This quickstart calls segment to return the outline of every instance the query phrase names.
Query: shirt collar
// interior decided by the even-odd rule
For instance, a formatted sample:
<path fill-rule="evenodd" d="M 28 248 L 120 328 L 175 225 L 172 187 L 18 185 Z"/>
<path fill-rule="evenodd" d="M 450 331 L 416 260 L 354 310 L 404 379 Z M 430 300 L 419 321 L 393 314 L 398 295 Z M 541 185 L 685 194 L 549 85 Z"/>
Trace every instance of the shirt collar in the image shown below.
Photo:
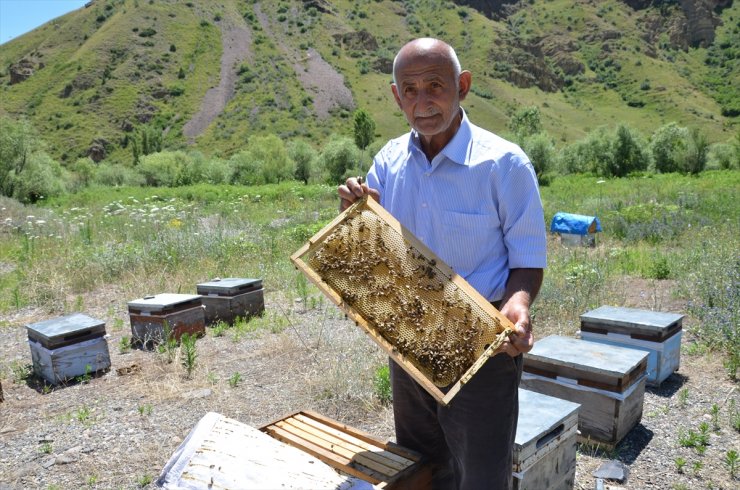
<path fill-rule="evenodd" d="M 452 162 L 462 165 L 466 165 L 466 157 L 471 134 L 471 125 L 464 109 L 460 107 L 462 115 L 460 126 L 454 136 L 442 150 L 439 154 L 445 157 Z M 412 129 L 409 141 L 409 150 L 413 149 L 420 152 L 423 152 L 418 132 L 414 129 Z"/>

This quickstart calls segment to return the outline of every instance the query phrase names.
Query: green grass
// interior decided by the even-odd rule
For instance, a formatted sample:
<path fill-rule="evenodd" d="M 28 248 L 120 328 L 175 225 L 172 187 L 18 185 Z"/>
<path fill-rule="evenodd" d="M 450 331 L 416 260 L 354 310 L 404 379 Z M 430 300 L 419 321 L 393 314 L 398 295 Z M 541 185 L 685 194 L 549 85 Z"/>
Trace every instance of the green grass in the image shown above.
<path fill-rule="evenodd" d="M 0 274 L 0 310 L 11 311 L 22 305 L 62 312 L 76 306 L 67 299 L 84 306 L 86 295 L 113 284 L 128 292 L 131 298 L 159 291 L 194 293 L 196 284 L 214 277 L 262 277 L 266 290 L 290 300 L 300 297 L 306 310 L 324 302 L 315 290 L 299 280 L 288 257 L 337 214 L 336 190 L 333 186 L 286 183 L 253 187 L 201 185 L 176 188 L 92 188 L 46 201 L 42 207 L 3 201 L 15 225 L 0 236 L 1 261 L 15 264 L 15 269 Z M 737 324 L 737 253 L 740 243 L 736 230 L 740 212 L 735 204 L 740 183 L 739 171 L 709 171 L 692 177 L 675 174 L 609 179 L 598 185 L 596 177 L 580 175 L 556 178 L 552 184 L 541 189 L 547 224 L 556 211 L 599 215 L 604 229 L 595 248 L 562 248 L 554 236 L 550 242 L 545 282 L 533 312 L 543 333 L 573 334 L 579 327 L 579 314 L 604 304 L 625 304 L 624 279 L 639 278 L 657 292 L 668 278 L 674 295 L 685 300 L 689 314 L 700 321 L 687 321 L 686 328 L 692 335 L 692 354 L 725 353 L 727 375 L 736 374 L 738 337 L 733 326 Z M 277 308 L 218 332 L 236 340 L 260 330 L 280 331 L 290 327 L 289 315 Z M 28 367 L 17 364 L 6 366 L 15 382 L 24 382 L 29 375 Z M 658 238 L 642 232 L 658 228 Z M 123 354 L 129 347 L 126 340 L 118 346 Z"/>
<path fill-rule="evenodd" d="M 670 121 L 703 130 L 711 142 L 728 140 L 737 129 L 737 116 L 725 117 L 721 111 L 736 104 L 737 88 L 725 82 L 738 76 L 736 19 L 740 8 L 736 3 L 721 12 L 715 47 L 679 50 L 654 42 L 654 53 L 647 53 L 643 17 L 655 14 L 656 8 L 635 11 L 619 0 L 589 3 L 560 0 L 521 2 L 521 8 L 508 19 L 493 20 L 468 7 L 442 0 L 331 2 L 331 14 L 316 13 L 297 0 L 255 3 L 227 0 L 216 5 L 202 0 L 193 0 L 191 8 L 180 2 L 150 2 L 142 0 L 109 0 L 69 14 L 3 45 L 0 57 L 0 114 L 26 115 L 46 141 L 51 156 L 68 164 L 85 155 L 94 138 L 107 141 L 110 161 L 131 163 L 131 149 L 124 146 L 124 122 L 140 127 L 146 123 L 167 130 L 163 143 L 168 150 L 189 146 L 181 128 L 200 108 L 205 91 L 219 84 L 222 30 L 214 19 L 219 13 L 223 24 L 244 22 L 252 40 L 232 97 L 224 111 L 195 143 L 195 147 L 209 156 L 228 156 L 242 149 L 252 135 L 277 134 L 283 139 L 304 138 L 319 150 L 332 134 L 349 135 L 351 110 L 336 110 L 327 118 L 317 117 L 310 101 L 312 89 L 304 87 L 298 78 L 310 47 L 345 78 L 357 108 L 366 109 L 377 123 L 377 139 L 384 141 L 405 131 L 406 123 L 390 94 L 390 75 L 371 68 L 379 61 L 391 59 L 402 44 L 414 36 L 438 36 L 456 47 L 464 67 L 472 70 L 475 90 L 464 104 L 476 124 L 504 134 L 510 117 L 522 106 L 535 105 L 541 109 L 543 125 L 559 144 L 580 139 L 593 127 L 623 123 L 647 133 Z M 496 76 L 496 64 L 507 63 L 528 74 L 532 67 L 517 64 L 532 57 L 531 47 L 542 39 L 576 46 L 569 56 L 586 66 L 584 73 L 570 77 L 571 85 L 552 92 L 535 87 L 518 87 Z M 26 56 L 46 65 L 27 80 L 9 86 L 8 66 Z M 343 45 L 334 38 L 336 34 L 365 30 L 370 31 L 378 43 L 378 50 Z M 538 64 L 557 78 L 556 57 L 552 56 Z M 620 37 L 604 40 L 597 35 L 609 31 L 620 33 Z M 157 32 L 152 37 L 139 36 L 149 28 Z M 645 106 L 630 107 L 636 100 Z"/>

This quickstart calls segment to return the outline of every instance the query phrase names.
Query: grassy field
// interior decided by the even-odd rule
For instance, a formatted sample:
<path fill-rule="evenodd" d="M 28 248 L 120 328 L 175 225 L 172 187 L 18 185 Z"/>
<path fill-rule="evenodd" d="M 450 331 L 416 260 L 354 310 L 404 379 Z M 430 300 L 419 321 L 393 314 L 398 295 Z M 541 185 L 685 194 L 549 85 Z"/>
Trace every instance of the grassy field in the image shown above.
<path fill-rule="evenodd" d="M 337 213 L 336 190 L 331 186 L 288 183 L 258 187 L 203 185 L 179 188 L 92 188 L 31 207 L 3 197 L 0 201 L 0 335 L 8 342 L 8 357 L 0 360 L 0 378 L 6 393 L 5 420 L 19 444 L 0 459 L 0 473 L 17 482 L 50 482 L 38 488 L 64 488 L 97 479 L 105 487 L 147 486 L 203 409 L 215 410 L 256 423 L 288 411 L 297 403 L 380 434 L 389 431 L 387 402 L 391 396 L 383 356 L 292 266 L 288 257 Z M 561 177 L 541 189 L 547 223 L 557 211 L 599 215 L 604 229 L 593 248 L 565 248 L 554 235 L 548 238 L 548 266 L 542 291 L 533 310 L 538 339 L 551 334 L 574 335 L 579 328 L 579 315 L 600 305 L 635 305 L 685 314 L 681 368 L 666 388 L 646 394 L 643 422 L 627 444 L 605 452 L 579 444 L 577 489 L 593 488 L 589 474 L 603 461 L 618 458 L 634 466 L 633 484 L 653 479 L 656 464 L 675 484 L 670 488 L 731 488 L 735 481 L 740 413 L 736 401 L 740 312 L 740 207 L 740 171 L 708 171 L 696 176 L 665 174 L 605 180 L 585 175 Z M 155 354 L 130 348 L 125 301 L 162 292 L 195 293 L 195 284 L 217 277 L 262 277 L 265 288 L 267 314 L 249 321 L 209 328 L 207 337 L 190 346 L 166 346 Z M 59 388 L 46 386 L 32 375 L 22 318 L 40 320 L 91 308 L 107 323 L 114 368 L 139 366 L 143 374 L 129 377 L 112 373 L 91 381 L 89 377 Z M 147 440 L 151 434 L 150 418 L 162 439 L 137 457 L 108 458 L 105 451 L 92 452 L 90 461 L 107 469 L 97 474 L 86 464 L 16 476 L 17 463 L 74 447 L 77 424 L 98 433 L 134 430 Z M 180 401 L 183 396 L 202 388 L 214 392 L 207 400 Z M 39 419 L 54 441 L 40 444 L 33 428 Z M 278 387 L 272 396 L 257 397 L 265 385 Z M 640 442 L 645 433 L 655 435 L 654 441 Z M 139 416 L 132 421 L 122 404 Z M 272 376 L 288 383 L 273 385 Z"/>
<path fill-rule="evenodd" d="M 80 307 L 75 297 L 115 283 L 134 298 L 157 292 L 194 292 L 195 284 L 213 277 L 262 277 L 267 287 L 290 298 L 297 296 L 296 274 L 287 257 L 336 214 L 335 188 L 324 185 L 305 186 L 294 182 L 260 187 L 214 186 L 205 185 L 177 188 L 92 188 L 30 208 L 4 198 L 2 232 L 0 236 L 0 308 L 6 311 L 30 306 L 63 313 Z M 572 335 L 577 330 L 578 314 L 601 304 L 621 304 L 624 292 L 613 287 L 619 280 L 633 278 L 655 281 L 655 288 L 668 286 L 684 299 L 698 320 L 717 316 L 719 324 L 704 322 L 698 336 L 718 349 L 737 347 L 737 334 L 731 335 L 733 317 L 737 321 L 738 297 L 737 287 L 740 209 L 737 205 L 740 189 L 740 171 L 714 171 L 691 177 L 674 174 L 637 176 L 625 179 L 599 180 L 591 176 L 562 177 L 542 189 L 546 223 L 559 211 L 599 216 L 604 229 L 595 248 L 565 248 L 552 237 L 544 288 L 534 310 L 540 321 Z"/>

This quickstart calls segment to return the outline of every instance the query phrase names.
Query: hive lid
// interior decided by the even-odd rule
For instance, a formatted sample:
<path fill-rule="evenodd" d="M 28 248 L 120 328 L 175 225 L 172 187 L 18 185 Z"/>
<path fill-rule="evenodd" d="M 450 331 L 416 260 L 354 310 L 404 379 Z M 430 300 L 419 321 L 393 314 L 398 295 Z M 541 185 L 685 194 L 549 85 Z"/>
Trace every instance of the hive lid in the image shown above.
<path fill-rule="evenodd" d="M 530 352 L 525 354 L 525 370 L 526 368 L 526 360 L 531 359 L 543 363 L 570 368 L 576 371 L 599 374 L 611 377 L 619 378 L 632 371 L 645 361 L 649 353 L 645 351 L 594 342 L 567 337 L 552 335 L 535 342 L 534 346 Z"/>
<path fill-rule="evenodd" d="M 151 296 L 146 296 L 142 298 L 128 302 L 129 309 L 133 308 L 143 311 L 153 312 L 182 305 L 191 302 L 200 304 L 201 295 L 164 293 Z"/>
<path fill-rule="evenodd" d="M 197 284 L 197 292 L 200 294 L 210 294 L 208 293 L 227 295 L 234 295 L 260 289 L 262 286 L 262 279 L 248 278 L 217 278 L 207 282 Z"/>
<path fill-rule="evenodd" d="M 27 325 L 28 337 L 43 342 L 51 342 L 79 334 L 88 333 L 94 336 L 99 333 L 101 335 L 105 333 L 105 322 L 80 313 L 72 314 L 39 322 Z"/>
<path fill-rule="evenodd" d="M 678 314 L 622 307 L 602 306 L 580 316 L 582 326 L 586 325 L 591 326 L 613 326 L 620 327 L 637 333 L 656 334 L 664 333 L 673 327 L 680 327 L 684 315 Z"/>
<path fill-rule="evenodd" d="M 519 402 L 519 411 L 518 422 L 515 440 L 515 447 L 522 447 L 538 440 L 555 429 L 580 408 L 580 404 L 520 388 L 518 392 Z M 563 428 L 567 430 L 568 426 Z"/>

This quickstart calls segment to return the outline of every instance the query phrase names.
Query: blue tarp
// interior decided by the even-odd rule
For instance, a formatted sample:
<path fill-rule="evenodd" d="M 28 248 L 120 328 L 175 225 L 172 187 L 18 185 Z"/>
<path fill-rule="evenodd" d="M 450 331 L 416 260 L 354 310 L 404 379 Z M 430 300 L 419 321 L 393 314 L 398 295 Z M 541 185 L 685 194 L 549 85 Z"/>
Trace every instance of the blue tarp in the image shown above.
<path fill-rule="evenodd" d="M 602 230 L 598 217 L 574 214 L 562 212 L 558 212 L 553 217 L 550 230 L 551 232 L 575 234 L 580 235 L 585 235 L 589 233 L 601 232 Z"/>

